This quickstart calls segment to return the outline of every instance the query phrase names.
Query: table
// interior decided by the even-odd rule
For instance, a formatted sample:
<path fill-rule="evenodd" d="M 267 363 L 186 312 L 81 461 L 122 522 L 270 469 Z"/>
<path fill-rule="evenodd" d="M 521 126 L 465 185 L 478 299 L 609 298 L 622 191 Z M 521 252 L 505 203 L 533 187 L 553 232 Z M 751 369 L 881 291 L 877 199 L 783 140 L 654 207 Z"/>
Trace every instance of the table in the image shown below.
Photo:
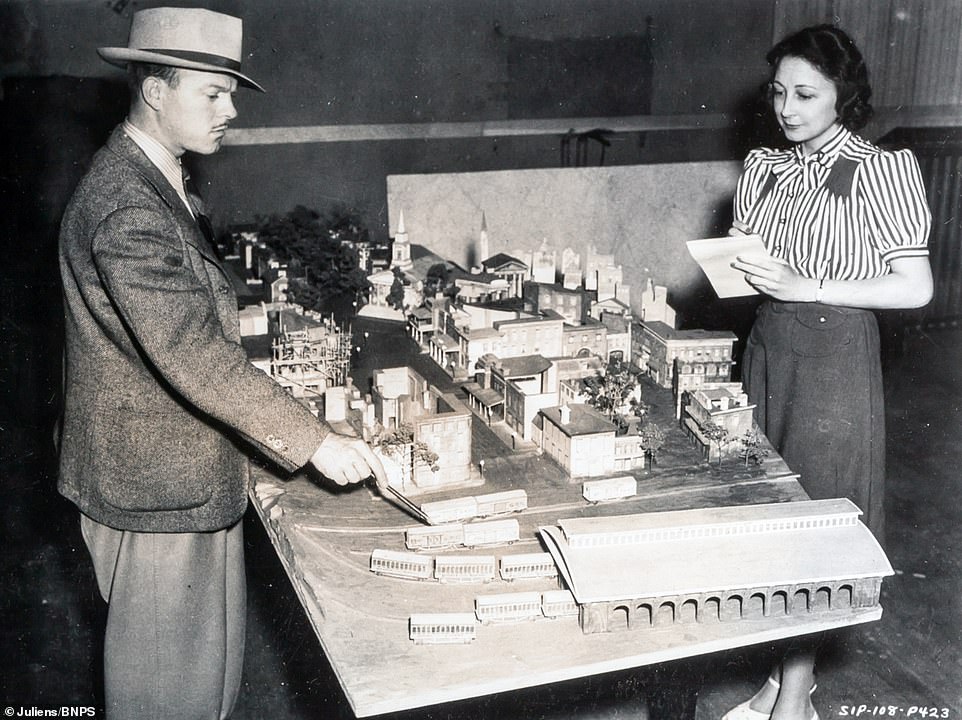
<path fill-rule="evenodd" d="M 473 612 L 476 595 L 556 589 L 548 580 L 497 581 L 483 585 L 456 585 L 382 577 L 369 571 L 370 554 L 374 548 L 404 550 L 404 530 L 418 524 L 367 486 L 338 491 L 303 476 L 283 480 L 266 469 L 256 469 L 250 497 L 356 716 L 364 717 L 674 660 L 879 619 L 880 608 L 854 611 L 844 618 L 795 616 L 585 635 L 574 617 L 478 627 L 477 640 L 465 645 L 420 646 L 408 639 L 408 619 L 413 612 Z M 768 455 L 757 467 L 732 460 L 716 466 L 705 461 L 676 425 L 657 465 L 637 472 L 639 495 L 618 502 L 590 505 L 581 497 L 581 481 L 570 481 L 551 460 L 530 449 L 512 452 L 508 444 L 503 452 L 485 457 L 484 486 L 423 496 L 422 501 L 523 487 L 528 495 L 528 509 L 512 516 L 520 520 L 520 541 L 504 548 L 465 550 L 466 555 L 542 552 L 536 528 L 567 517 L 634 513 L 716 506 L 792 501 L 808 499 L 797 478 L 763 438 Z M 668 391 L 650 385 L 643 393 L 655 413 L 674 410 Z M 473 420 L 477 435 L 490 432 L 479 418 Z M 489 435 L 475 444 L 492 452 Z"/>

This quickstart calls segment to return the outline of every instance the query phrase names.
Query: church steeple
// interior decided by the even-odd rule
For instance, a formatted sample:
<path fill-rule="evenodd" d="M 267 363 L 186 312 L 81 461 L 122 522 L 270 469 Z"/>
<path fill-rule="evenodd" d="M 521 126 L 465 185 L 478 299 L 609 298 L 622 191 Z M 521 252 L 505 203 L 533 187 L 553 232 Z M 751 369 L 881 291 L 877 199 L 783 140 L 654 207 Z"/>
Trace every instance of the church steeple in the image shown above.
<path fill-rule="evenodd" d="M 479 239 L 477 264 L 480 266 L 490 257 L 490 252 L 488 235 L 485 212 L 482 212 L 481 226 Z"/>
<path fill-rule="evenodd" d="M 409 238 L 405 229 L 403 211 L 401 210 L 399 216 L 397 231 L 392 244 L 392 258 L 391 267 L 405 270 L 412 267 L 411 251 Z"/>

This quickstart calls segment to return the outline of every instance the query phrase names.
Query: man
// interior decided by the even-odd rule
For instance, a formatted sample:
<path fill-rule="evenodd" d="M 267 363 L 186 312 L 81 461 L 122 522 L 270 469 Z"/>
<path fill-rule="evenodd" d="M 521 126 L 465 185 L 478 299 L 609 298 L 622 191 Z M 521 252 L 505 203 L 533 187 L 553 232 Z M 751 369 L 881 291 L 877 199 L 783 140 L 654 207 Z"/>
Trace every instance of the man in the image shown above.
<path fill-rule="evenodd" d="M 246 508 L 249 473 L 247 450 L 256 450 L 290 471 L 309 464 L 338 484 L 358 483 L 372 474 L 385 482 L 382 466 L 363 442 L 336 434 L 248 362 L 239 342 L 236 297 L 201 225 L 203 219 L 184 185 L 179 161 L 184 152 L 216 153 L 236 112 L 232 97 L 239 84 L 262 90 L 240 71 L 242 26 L 240 19 L 200 9 L 154 8 L 134 14 L 127 48 L 100 48 L 104 60 L 129 67 L 133 95 L 129 115 L 96 156 L 66 210 L 61 229 L 60 253 L 66 317 L 65 397 L 59 490 L 80 508 L 83 534 L 108 611 L 104 656 L 106 712 L 111 720 L 228 718 L 240 687 L 246 605 L 241 518 Z"/>

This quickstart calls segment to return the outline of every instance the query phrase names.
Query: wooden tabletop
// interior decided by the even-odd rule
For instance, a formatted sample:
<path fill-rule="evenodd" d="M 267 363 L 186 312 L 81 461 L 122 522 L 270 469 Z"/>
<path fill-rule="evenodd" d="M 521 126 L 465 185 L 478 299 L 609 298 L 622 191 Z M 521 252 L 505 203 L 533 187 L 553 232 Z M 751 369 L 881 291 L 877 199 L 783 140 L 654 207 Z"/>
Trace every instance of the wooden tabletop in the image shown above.
<path fill-rule="evenodd" d="M 418 523 L 367 486 L 339 492 L 305 476 L 282 480 L 262 468 L 255 472 L 252 500 L 356 716 L 364 717 L 698 655 L 878 619 L 881 609 L 854 611 L 842 618 L 805 614 L 728 622 L 700 623 L 586 635 L 575 617 L 477 626 L 477 638 L 469 644 L 444 646 L 416 645 L 407 636 L 411 613 L 472 612 L 478 595 L 558 589 L 551 580 L 521 580 L 459 585 L 384 577 L 369 571 L 370 556 L 373 549 L 405 550 L 404 531 Z M 543 551 L 536 528 L 569 518 L 801 500 L 808 499 L 797 478 L 763 439 L 769 454 L 759 466 L 735 460 L 709 464 L 672 421 L 669 441 L 655 466 L 632 473 L 638 480 L 638 496 L 591 506 L 581 495 L 581 482 L 569 480 L 555 463 L 531 449 L 493 451 L 489 429 L 475 417 L 476 448 L 485 448 L 484 486 L 422 496 L 418 502 L 522 488 L 528 493 L 528 510 L 511 515 L 520 522 L 520 542 L 493 548 L 461 549 L 462 554 L 501 555 Z M 646 385 L 645 398 L 656 412 L 673 408 L 668 391 Z"/>

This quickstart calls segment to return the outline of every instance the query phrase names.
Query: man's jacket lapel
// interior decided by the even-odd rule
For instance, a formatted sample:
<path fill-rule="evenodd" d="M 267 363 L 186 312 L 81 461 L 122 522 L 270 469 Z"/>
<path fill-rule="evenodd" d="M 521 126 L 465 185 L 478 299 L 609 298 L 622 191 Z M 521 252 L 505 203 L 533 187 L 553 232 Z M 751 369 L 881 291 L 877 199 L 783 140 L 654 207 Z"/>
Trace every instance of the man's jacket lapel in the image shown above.
<path fill-rule="evenodd" d="M 185 240 L 223 273 L 224 271 L 213 248 L 204 235 L 197 220 L 191 214 L 175 189 L 160 170 L 147 157 L 139 147 L 123 131 L 122 127 L 118 126 L 108 140 L 107 147 L 131 165 L 154 189 L 168 207 L 181 226 L 187 230 L 184 234 Z"/>

